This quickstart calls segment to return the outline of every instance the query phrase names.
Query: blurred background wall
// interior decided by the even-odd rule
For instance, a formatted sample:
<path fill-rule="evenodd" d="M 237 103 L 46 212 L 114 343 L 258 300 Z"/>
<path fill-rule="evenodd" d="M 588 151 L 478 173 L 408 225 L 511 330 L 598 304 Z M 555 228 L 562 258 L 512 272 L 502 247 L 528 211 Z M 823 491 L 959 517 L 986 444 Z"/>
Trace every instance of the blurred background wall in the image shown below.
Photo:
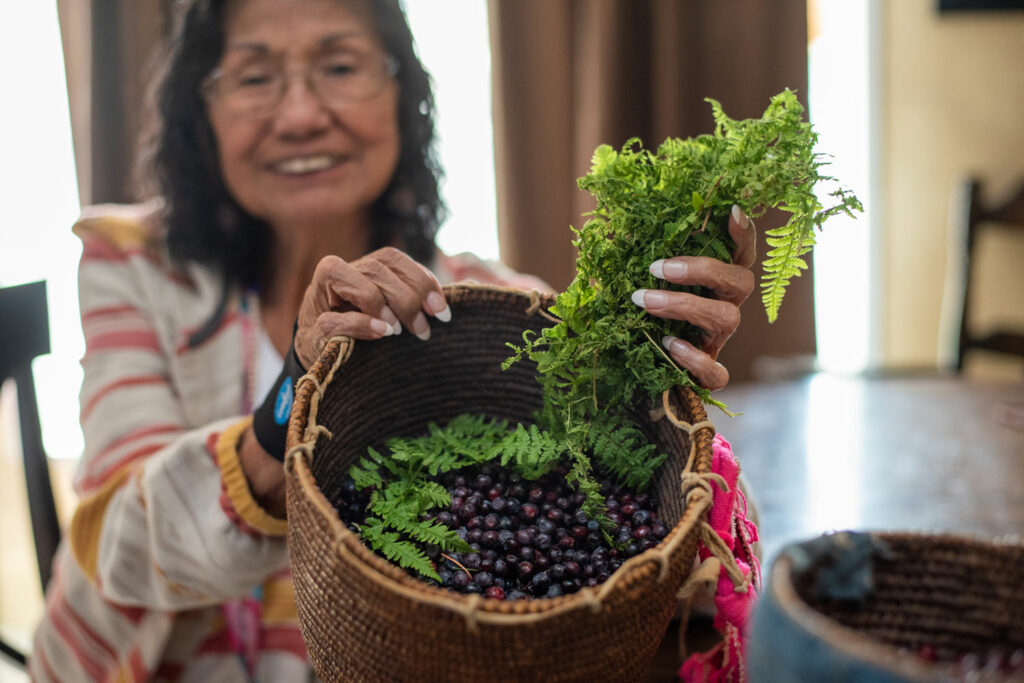
<path fill-rule="evenodd" d="M 881 243 L 883 290 L 881 318 L 882 360 L 889 367 L 932 367 L 949 353 L 943 346 L 953 333 L 940 323 L 946 264 L 951 252 L 946 233 L 957 208 L 951 206 L 953 194 L 964 175 L 975 175 L 988 185 L 992 198 L 1004 196 L 1024 182 L 1024 12 L 964 12 L 939 14 L 936 0 L 897 0 L 882 3 L 880 181 L 883 188 Z M 1024 326 L 1024 240 L 987 234 L 978 246 L 980 261 L 986 264 L 978 280 L 978 322 L 983 325 L 1015 320 L 1018 328 Z M 988 375 L 1024 377 L 1021 363 L 994 359 L 976 359 L 967 370 Z"/>

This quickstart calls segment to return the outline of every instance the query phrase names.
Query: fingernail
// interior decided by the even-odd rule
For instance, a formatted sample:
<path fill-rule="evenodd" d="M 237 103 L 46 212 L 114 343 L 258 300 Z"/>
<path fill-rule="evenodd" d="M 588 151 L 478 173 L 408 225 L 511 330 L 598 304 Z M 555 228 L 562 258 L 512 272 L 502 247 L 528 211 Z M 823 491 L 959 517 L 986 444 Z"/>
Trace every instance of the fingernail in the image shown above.
<path fill-rule="evenodd" d="M 745 230 L 749 228 L 749 219 L 743 210 L 736 203 L 732 207 L 732 214 L 733 218 L 738 225 Z"/>
<path fill-rule="evenodd" d="M 412 324 L 412 330 L 416 337 L 424 341 L 430 340 L 431 332 L 430 328 L 425 316 L 420 311 L 417 315 Z"/>
<path fill-rule="evenodd" d="M 668 297 L 666 293 L 656 290 L 648 290 L 645 295 L 644 299 L 647 305 L 647 308 L 662 308 L 666 306 L 668 302 Z"/>
<path fill-rule="evenodd" d="M 385 305 L 381 310 L 380 314 L 380 318 L 386 322 L 392 329 L 392 334 L 396 335 L 402 333 L 402 327 L 400 322 L 397 317 L 389 306 Z"/>
<path fill-rule="evenodd" d="M 665 263 L 663 267 L 663 271 L 665 279 L 675 280 L 682 279 L 687 273 L 688 269 L 688 265 L 686 262 L 677 260 L 670 260 Z"/>
<path fill-rule="evenodd" d="M 652 263 L 649 269 L 651 274 L 655 277 L 659 279 L 664 279 L 664 269 L 665 259 L 659 259 Z"/>
<path fill-rule="evenodd" d="M 430 292 L 426 299 L 426 304 L 427 308 L 432 315 L 442 322 L 449 322 L 451 319 L 451 312 L 449 307 L 443 296 L 436 292 Z"/>
<path fill-rule="evenodd" d="M 685 356 L 689 355 L 693 348 L 689 344 L 674 336 L 667 335 L 662 338 L 662 345 L 669 351 L 678 355 Z"/>
<path fill-rule="evenodd" d="M 635 305 L 646 309 L 655 308 L 663 308 L 667 303 L 667 296 L 663 291 L 642 289 L 636 291 L 631 295 L 631 299 Z"/>
<path fill-rule="evenodd" d="M 370 327 L 373 332 L 382 336 L 389 336 L 393 334 L 393 327 L 383 320 L 376 318 L 371 318 L 370 323 Z"/>
<path fill-rule="evenodd" d="M 687 263 L 683 261 L 659 259 L 651 264 L 650 269 L 651 274 L 660 279 L 666 279 L 675 280 L 683 278 L 686 274 L 688 269 Z"/>

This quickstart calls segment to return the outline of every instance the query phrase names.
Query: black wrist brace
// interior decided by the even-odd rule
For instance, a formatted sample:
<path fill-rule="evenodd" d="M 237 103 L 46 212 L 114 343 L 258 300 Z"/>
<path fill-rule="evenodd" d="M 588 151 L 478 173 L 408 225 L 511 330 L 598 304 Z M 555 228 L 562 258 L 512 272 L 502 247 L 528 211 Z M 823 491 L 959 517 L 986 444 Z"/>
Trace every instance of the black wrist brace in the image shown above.
<path fill-rule="evenodd" d="M 280 374 L 263 402 L 253 413 L 253 430 L 257 441 L 266 452 L 283 462 L 285 453 L 286 436 L 291 410 L 298 381 L 306 372 L 294 352 L 294 338 L 284 358 L 284 365 Z"/>

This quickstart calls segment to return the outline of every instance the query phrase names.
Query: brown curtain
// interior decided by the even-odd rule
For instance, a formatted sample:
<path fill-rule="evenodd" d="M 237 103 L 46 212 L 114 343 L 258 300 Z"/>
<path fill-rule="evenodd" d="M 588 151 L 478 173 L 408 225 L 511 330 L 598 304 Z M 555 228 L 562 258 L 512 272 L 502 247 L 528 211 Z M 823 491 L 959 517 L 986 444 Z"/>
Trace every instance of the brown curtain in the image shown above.
<path fill-rule="evenodd" d="M 139 114 L 156 49 L 170 29 L 174 0 L 57 0 L 67 76 L 78 182 L 82 204 L 131 201 L 135 198 L 132 185 L 133 167 L 140 124 Z"/>
<path fill-rule="evenodd" d="M 640 137 L 647 146 L 655 146 L 667 137 L 686 137 L 712 131 L 712 118 L 705 97 L 717 98 L 734 119 L 760 116 L 772 95 L 789 86 L 807 100 L 807 8 L 802 0 L 489 0 L 493 71 L 495 150 L 499 228 L 502 258 L 513 268 L 539 275 L 561 290 L 575 274 L 575 255 L 568 226 L 582 224 L 581 215 L 593 207 L 589 196 L 576 188 L 575 181 L 587 172 L 594 148 L 602 142 L 620 147 L 629 137 Z M 752 377 L 756 357 L 814 354 L 812 279 L 808 272 L 790 287 L 777 324 L 769 327 L 756 292 L 743 308 L 744 323 L 720 357 L 736 381 Z M 759 226 L 778 225 L 778 216 L 765 216 Z"/>
<path fill-rule="evenodd" d="M 514 268 L 539 275 L 561 289 L 573 276 L 575 256 L 568 227 L 591 208 L 588 195 L 577 190 L 574 182 L 587 171 L 594 147 L 603 142 L 618 146 L 634 135 L 653 146 L 668 136 L 684 137 L 710 131 L 711 117 L 703 97 L 715 97 L 734 118 L 759 116 L 771 95 L 788 86 L 806 95 L 806 0 L 489 0 L 495 90 L 494 116 L 499 225 L 503 259 Z M 155 51 L 184 5 L 176 0 L 58 0 L 67 74 L 80 194 L 83 204 L 134 200 L 132 174 L 140 123 L 139 114 Z M 814 353 L 812 286 L 810 273 L 791 285 L 777 325 L 768 326 L 756 294 L 744 305 L 744 323 L 721 356 L 735 379 L 749 378 L 757 356 L 789 356 Z M 778 223 L 769 216 L 760 221 L 762 228 Z"/>

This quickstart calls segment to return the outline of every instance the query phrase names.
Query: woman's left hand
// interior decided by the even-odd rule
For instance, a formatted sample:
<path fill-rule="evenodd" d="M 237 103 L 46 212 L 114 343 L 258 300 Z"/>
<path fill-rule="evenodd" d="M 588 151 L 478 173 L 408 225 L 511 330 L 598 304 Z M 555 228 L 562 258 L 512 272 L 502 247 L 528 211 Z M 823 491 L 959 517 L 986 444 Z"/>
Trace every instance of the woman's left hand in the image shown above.
<path fill-rule="evenodd" d="M 700 349 L 675 336 L 666 336 L 662 341 L 672 358 L 707 389 L 714 390 L 724 387 L 730 379 L 726 368 L 716 361 L 719 352 L 738 327 L 740 320 L 740 306 L 753 291 L 754 278 L 751 268 L 756 256 L 756 233 L 753 222 L 734 204 L 728 228 L 736 245 L 732 265 L 711 257 L 681 256 L 657 261 L 651 265 L 651 274 L 673 284 L 702 286 L 712 290 L 712 299 L 688 293 L 662 290 L 639 290 L 632 295 L 633 301 L 653 315 L 668 319 L 689 321 L 706 332 L 706 340 Z"/>

